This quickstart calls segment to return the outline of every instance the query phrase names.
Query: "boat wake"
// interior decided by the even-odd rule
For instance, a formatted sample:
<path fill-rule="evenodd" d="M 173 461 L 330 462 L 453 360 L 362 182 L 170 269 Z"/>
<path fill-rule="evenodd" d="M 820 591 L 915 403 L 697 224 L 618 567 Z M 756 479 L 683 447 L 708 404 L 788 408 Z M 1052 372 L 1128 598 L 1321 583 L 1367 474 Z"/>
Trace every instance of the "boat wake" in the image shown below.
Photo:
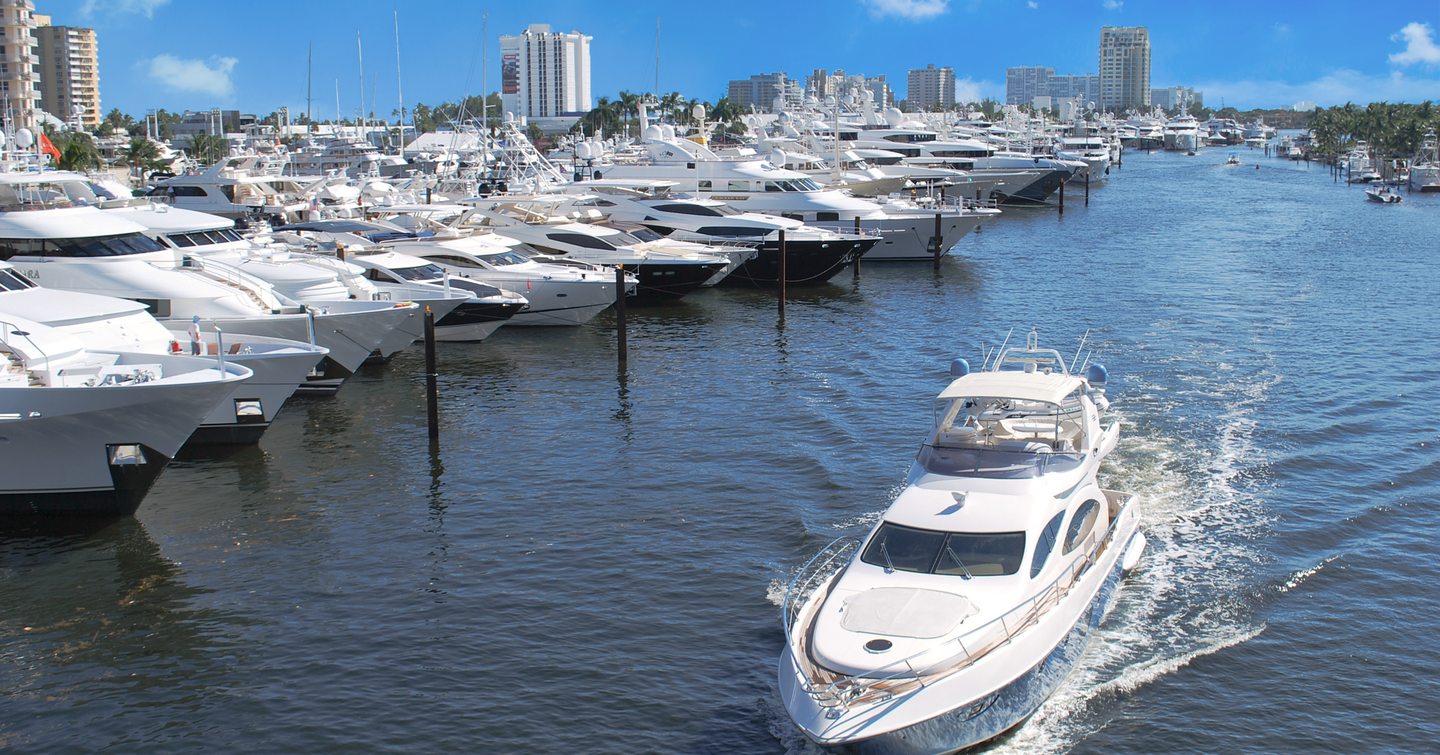
<path fill-rule="evenodd" d="M 1126 393 L 1147 395 L 1148 401 L 1125 400 L 1133 419 L 1125 419 L 1124 438 L 1102 477 L 1110 487 L 1137 492 L 1144 497 L 1143 529 L 1150 543 L 1138 569 L 1123 582 L 1109 615 L 1074 672 L 1024 726 L 997 744 L 993 752 L 1053 752 L 1071 749 L 1106 724 L 1122 699 L 1206 656 L 1254 639 L 1266 629 L 1257 616 L 1253 581 L 1265 557 L 1256 544 L 1270 526 L 1261 498 L 1266 458 L 1257 438 L 1256 411 L 1279 377 L 1263 373 L 1239 388 L 1233 380 L 1226 386 L 1197 385 L 1183 400 L 1163 387 L 1132 383 Z M 1201 404 L 1227 407 L 1207 423 L 1203 417 L 1181 418 L 1184 440 L 1148 417 L 1166 418 L 1198 398 Z M 1291 589 L 1325 566 L 1329 561 L 1293 576 L 1282 591 Z"/>

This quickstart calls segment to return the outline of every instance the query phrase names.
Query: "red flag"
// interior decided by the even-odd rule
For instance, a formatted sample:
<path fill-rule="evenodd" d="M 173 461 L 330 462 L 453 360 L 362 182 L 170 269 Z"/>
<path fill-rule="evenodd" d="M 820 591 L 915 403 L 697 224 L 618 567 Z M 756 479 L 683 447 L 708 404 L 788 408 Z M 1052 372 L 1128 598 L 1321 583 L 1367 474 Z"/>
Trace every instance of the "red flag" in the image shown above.
<path fill-rule="evenodd" d="M 40 150 L 42 154 L 50 155 L 53 161 L 57 163 L 61 160 L 61 154 L 58 150 L 43 132 L 39 134 L 40 144 Z"/>

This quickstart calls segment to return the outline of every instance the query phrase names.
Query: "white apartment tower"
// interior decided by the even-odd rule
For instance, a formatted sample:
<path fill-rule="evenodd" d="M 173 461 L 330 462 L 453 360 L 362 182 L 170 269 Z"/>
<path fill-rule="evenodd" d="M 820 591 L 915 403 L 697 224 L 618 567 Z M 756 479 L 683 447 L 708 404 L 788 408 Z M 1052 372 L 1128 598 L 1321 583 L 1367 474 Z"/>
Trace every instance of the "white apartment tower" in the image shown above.
<path fill-rule="evenodd" d="M 62 26 L 51 26 L 49 17 L 37 15 L 35 34 L 38 44 L 41 73 L 39 82 L 42 96 L 42 106 L 45 111 L 69 123 L 79 122 L 82 127 L 92 131 L 98 128 L 101 120 L 98 69 L 98 54 L 96 36 L 94 29 Z"/>
<path fill-rule="evenodd" d="M 34 128 L 41 95 L 39 88 L 39 59 L 36 53 L 34 6 L 32 0 L 0 0 L 0 109 L 0 120 L 14 128 Z"/>
<path fill-rule="evenodd" d="M 928 111 L 937 108 L 947 110 L 954 107 L 956 96 L 956 83 L 953 69 L 946 67 L 937 68 L 934 64 L 929 64 L 923 69 L 913 69 L 908 72 L 906 100 L 908 107 L 913 111 Z"/>
<path fill-rule="evenodd" d="M 1150 46 L 1147 27 L 1102 27 L 1099 52 L 1100 106 L 1103 110 L 1122 112 L 1130 109 L 1148 110 L 1151 103 L 1150 72 Z"/>
<path fill-rule="evenodd" d="M 549 24 L 532 24 L 520 35 L 500 36 L 501 70 L 501 96 L 503 109 L 517 117 L 550 118 L 581 115 L 591 110 L 589 37 L 578 32 L 561 33 L 551 32 Z"/>

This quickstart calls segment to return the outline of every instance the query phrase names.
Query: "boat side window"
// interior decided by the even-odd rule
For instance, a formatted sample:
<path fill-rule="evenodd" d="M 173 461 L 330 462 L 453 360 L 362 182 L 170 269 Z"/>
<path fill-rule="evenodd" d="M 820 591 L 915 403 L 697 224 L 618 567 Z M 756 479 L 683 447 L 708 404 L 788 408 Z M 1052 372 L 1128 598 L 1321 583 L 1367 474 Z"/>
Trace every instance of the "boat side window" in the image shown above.
<path fill-rule="evenodd" d="M 585 234 L 577 233 L 556 232 L 547 234 L 547 238 L 555 242 L 567 244 L 584 248 L 608 251 L 613 251 L 615 247 L 603 239 Z"/>
<path fill-rule="evenodd" d="M 235 201 L 236 192 L 234 186 L 226 184 L 219 187 L 220 190 L 227 200 L 234 204 Z"/>
<path fill-rule="evenodd" d="M 745 192 L 750 190 L 750 182 L 742 180 L 731 180 L 727 182 L 727 190 Z"/>
<path fill-rule="evenodd" d="M 440 263 L 460 267 L 477 268 L 482 266 L 474 261 L 464 257 L 452 255 L 433 255 L 428 258 Z"/>
<path fill-rule="evenodd" d="M 711 180 L 698 180 L 698 190 L 703 191 L 711 191 L 713 184 Z"/>
<path fill-rule="evenodd" d="M 160 243 L 139 233 L 132 233 L 113 236 L 59 239 L 16 239 L 0 240 L 0 259 L 8 259 L 14 256 L 90 257 L 120 256 L 146 253 L 166 249 Z"/>
<path fill-rule="evenodd" d="M 703 205 L 675 203 L 673 204 L 663 204 L 654 206 L 657 211 L 688 215 L 712 217 L 722 214 L 714 211 L 711 207 Z"/>
<path fill-rule="evenodd" d="M 24 289 L 34 287 L 34 284 L 21 276 L 15 274 L 8 270 L 0 270 L 0 289 L 11 291 Z"/>
<path fill-rule="evenodd" d="M 723 237 L 752 237 L 758 235 L 762 232 L 750 227 L 708 226 L 696 229 L 696 233 L 712 236 Z"/>
<path fill-rule="evenodd" d="M 1063 551 L 1067 555 L 1077 548 L 1094 527 L 1099 511 L 1099 502 L 1092 499 L 1084 502 L 1077 509 L 1067 530 Z"/>
<path fill-rule="evenodd" d="M 1059 533 L 1066 512 L 1061 511 L 1050 520 L 1042 531 L 1037 541 L 1034 555 L 1032 559 L 1030 574 L 1032 579 L 1040 574 L 1050 554 L 1058 541 Z"/>
<path fill-rule="evenodd" d="M 887 522 L 882 524 L 862 554 L 862 560 L 870 564 L 902 571 L 952 576 L 997 576 L 1016 574 L 1025 551 L 1025 534 L 1021 532 L 993 533 L 949 533 L 902 526 Z"/>
<path fill-rule="evenodd" d="M 817 212 L 815 217 L 816 221 L 839 221 L 839 212 L 827 212 L 823 211 L 821 212 Z"/>

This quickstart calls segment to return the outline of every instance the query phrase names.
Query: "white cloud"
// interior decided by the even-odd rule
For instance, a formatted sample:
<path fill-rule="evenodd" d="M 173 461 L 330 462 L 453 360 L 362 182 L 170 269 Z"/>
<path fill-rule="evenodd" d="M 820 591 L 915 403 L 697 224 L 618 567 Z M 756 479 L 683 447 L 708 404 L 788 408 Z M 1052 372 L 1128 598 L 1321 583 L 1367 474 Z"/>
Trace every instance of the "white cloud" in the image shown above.
<path fill-rule="evenodd" d="M 155 11 L 159 8 L 168 4 L 170 0 L 85 0 L 78 11 L 81 17 L 87 18 L 92 17 L 98 10 L 110 15 L 135 14 L 153 18 Z"/>
<path fill-rule="evenodd" d="M 1027 0 L 1027 8 L 1034 10 L 1039 8 L 1039 3 L 1035 0 Z"/>
<path fill-rule="evenodd" d="M 1282 36 L 1287 35 L 1291 32 L 1291 28 L 1288 24 L 1281 22 L 1283 23 L 1277 23 L 1272 26 L 1272 29 L 1276 35 Z"/>
<path fill-rule="evenodd" d="M 988 97 L 999 99 L 1003 99 L 1003 88 L 994 82 L 988 81 L 977 81 L 967 78 L 956 80 L 956 102 L 963 103 L 977 103 Z"/>
<path fill-rule="evenodd" d="M 1433 38 L 1433 30 L 1427 23 L 1411 22 L 1390 38 L 1395 41 L 1406 41 L 1406 50 L 1389 55 L 1390 62 L 1402 66 L 1408 66 L 1419 62 L 1429 66 L 1440 64 L 1440 48 Z"/>
<path fill-rule="evenodd" d="M 871 16 L 877 18 L 897 18 L 913 21 L 925 20 L 939 16 L 948 11 L 949 0 L 861 0 L 862 5 L 868 8 Z"/>
<path fill-rule="evenodd" d="M 1110 10 L 1120 10 L 1123 6 L 1123 0 L 1103 0 L 1102 4 L 1105 9 Z"/>
<path fill-rule="evenodd" d="M 1434 98 L 1434 92 L 1440 91 L 1440 79 L 1410 78 L 1397 71 L 1389 75 L 1373 75 L 1341 69 L 1307 82 L 1288 82 L 1268 80 L 1217 81 L 1197 83 L 1194 87 L 1204 92 L 1205 105 L 1218 108 L 1222 101 L 1227 105 L 1244 109 L 1254 107 L 1282 107 L 1298 101 L 1311 100 L 1323 107 L 1353 102 L 1360 104 L 1382 101 L 1395 102 L 1417 102 Z"/>
<path fill-rule="evenodd" d="M 208 61 L 178 58 L 167 54 L 160 54 L 148 62 L 148 72 L 151 78 L 170 89 L 183 92 L 193 92 L 228 98 L 235 90 L 230 75 L 239 60 L 229 57 L 213 57 Z"/>

